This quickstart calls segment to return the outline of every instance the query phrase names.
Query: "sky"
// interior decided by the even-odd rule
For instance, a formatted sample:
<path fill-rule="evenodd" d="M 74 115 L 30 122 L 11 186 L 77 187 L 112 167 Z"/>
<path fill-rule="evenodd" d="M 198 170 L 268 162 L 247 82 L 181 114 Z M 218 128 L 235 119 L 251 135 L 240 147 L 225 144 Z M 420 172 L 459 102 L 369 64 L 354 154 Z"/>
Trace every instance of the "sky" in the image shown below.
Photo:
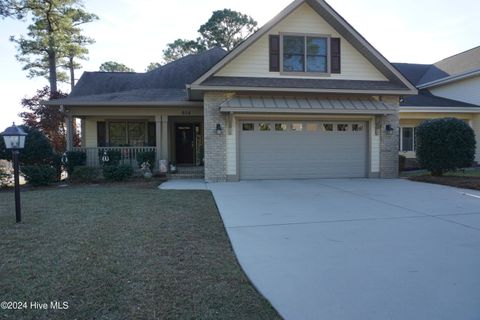
<path fill-rule="evenodd" d="M 198 36 L 197 29 L 209 19 L 213 11 L 228 8 L 250 15 L 262 26 L 289 4 L 293 0 L 203 0 L 177 0 L 173 1 L 157 0 L 84 0 L 85 9 L 100 16 L 99 20 L 84 27 L 84 34 L 95 39 L 96 43 L 90 46 L 89 60 L 82 62 L 83 69 L 77 71 L 77 78 L 85 71 L 97 71 L 101 63 L 112 60 L 123 63 L 139 72 L 144 72 L 147 65 L 151 62 L 161 62 L 162 52 L 166 45 L 178 38 L 194 39 Z M 401 0 L 328 0 L 327 2 L 391 62 L 431 63 L 480 45 L 480 21 L 479 17 L 480 5 L 479 0 Z M 0 23 L 0 87 L 2 99 L 0 106 L 0 132 L 14 121 L 21 124 L 21 119 L 16 115 L 23 110 L 19 102 L 26 96 L 33 96 L 36 91 L 49 83 L 43 78 L 27 79 L 27 72 L 22 71 L 22 66 L 15 58 L 16 51 L 15 44 L 9 41 L 9 36 L 25 34 L 28 23 L 11 19 L 2 19 Z M 60 87 L 68 91 L 68 85 Z"/>

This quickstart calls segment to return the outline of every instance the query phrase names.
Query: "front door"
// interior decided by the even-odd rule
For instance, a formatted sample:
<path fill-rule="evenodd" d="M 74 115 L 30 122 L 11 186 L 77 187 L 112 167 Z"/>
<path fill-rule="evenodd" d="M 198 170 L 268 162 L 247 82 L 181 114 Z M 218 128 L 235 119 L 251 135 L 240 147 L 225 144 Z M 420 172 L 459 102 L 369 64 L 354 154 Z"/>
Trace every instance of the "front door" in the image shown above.
<path fill-rule="evenodd" d="M 190 123 L 176 123 L 175 126 L 175 136 L 176 160 L 177 164 L 195 164 L 195 157 L 194 153 L 195 147 L 195 139 L 194 141 L 195 129 L 194 124 Z"/>

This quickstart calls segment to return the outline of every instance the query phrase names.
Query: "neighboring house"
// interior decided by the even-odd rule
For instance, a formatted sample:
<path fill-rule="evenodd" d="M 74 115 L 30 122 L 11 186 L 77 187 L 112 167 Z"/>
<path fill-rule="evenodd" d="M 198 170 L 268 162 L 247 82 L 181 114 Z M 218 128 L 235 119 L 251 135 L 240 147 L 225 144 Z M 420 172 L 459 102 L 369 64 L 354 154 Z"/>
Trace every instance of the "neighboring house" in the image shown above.
<path fill-rule="evenodd" d="M 147 73 L 115 73 L 85 72 L 68 98 L 47 103 L 64 109 L 70 127 L 74 118 L 81 119 L 82 129 L 82 147 L 77 149 L 87 151 L 89 165 L 99 165 L 99 153 L 109 149 L 120 149 L 125 160 L 131 158 L 140 150 L 155 150 L 158 160 L 165 159 L 180 166 L 204 166 L 206 181 L 232 181 L 247 179 L 364 177 L 392 178 L 398 175 L 399 98 L 417 94 L 417 89 L 349 24 L 323 0 L 296 0 L 258 31 L 229 53 L 216 49 L 183 58 Z M 68 145 L 72 150 L 72 138 L 70 134 Z"/>
<path fill-rule="evenodd" d="M 476 163 L 480 162 L 480 46 L 452 56 L 430 65 L 418 64 L 394 63 L 395 67 L 412 83 L 419 89 L 418 95 L 406 97 L 400 101 L 400 153 L 409 159 L 407 165 L 415 166 L 415 139 L 415 129 L 423 120 L 447 117 L 454 117 L 467 121 L 475 131 L 477 142 Z"/>

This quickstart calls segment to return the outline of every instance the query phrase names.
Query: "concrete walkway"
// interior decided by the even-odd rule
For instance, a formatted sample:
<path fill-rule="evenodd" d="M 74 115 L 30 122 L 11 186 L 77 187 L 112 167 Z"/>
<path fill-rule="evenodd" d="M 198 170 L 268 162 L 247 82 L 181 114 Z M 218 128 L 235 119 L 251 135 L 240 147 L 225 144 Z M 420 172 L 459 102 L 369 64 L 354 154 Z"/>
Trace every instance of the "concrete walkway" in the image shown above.
<path fill-rule="evenodd" d="M 285 319 L 366 319 L 373 320 L 480 319 L 480 192 L 400 180 L 334 180 L 250 181 L 208 184 L 213 193 L 237 257 L 252 282 Z"/>
<path fill-rule="evenodd" d="M 159 189 L 170 190 L 207 190 L 207 186 L 204 180 L 202 179 L 177 179 L 173 180 L 169 180 L 163 183 L 158 187 Z"/>

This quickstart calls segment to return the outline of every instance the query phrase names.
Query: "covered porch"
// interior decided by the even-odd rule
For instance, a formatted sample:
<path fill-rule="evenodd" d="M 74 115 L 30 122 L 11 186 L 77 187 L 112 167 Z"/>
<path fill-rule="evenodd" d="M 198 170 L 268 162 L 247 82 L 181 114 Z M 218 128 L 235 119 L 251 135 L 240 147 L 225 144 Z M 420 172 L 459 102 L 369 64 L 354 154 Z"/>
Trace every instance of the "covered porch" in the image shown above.
<path fill-rule="evenodd" d="M 152 165 L 155 171 L 159 169 L 159 161 L 164 160 L 177 166 L 194 167 L 199 167 L 203 166 L 204 157 L 203 108 L 187 106 L 183 108 L 164 108 L 115 107 L 65 107 L 67 130 L 67 150 L 85 152 L 87 160 L 86 166 L 99 167 L 103 165 L 102 158 L 103 154 L 115 155 L 115 159 L 120 164 L 127 164 L 139 169 L 140 164 L 138 159 L 139 153 L 147 153 L 155 159 Z M 74 143 L 75 123 L 77 128 L 80 142 Z"/>

